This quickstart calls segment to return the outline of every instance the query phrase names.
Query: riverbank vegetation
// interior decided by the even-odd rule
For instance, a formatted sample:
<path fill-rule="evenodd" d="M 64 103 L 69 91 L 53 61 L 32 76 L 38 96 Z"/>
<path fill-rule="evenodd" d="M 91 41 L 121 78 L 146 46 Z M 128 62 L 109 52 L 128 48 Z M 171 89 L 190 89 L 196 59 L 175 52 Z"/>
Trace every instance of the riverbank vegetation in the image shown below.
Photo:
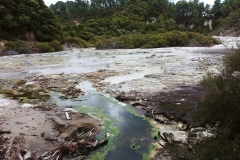
<path fill-rule="evenodd" d="M 240 158 L 240 125 L 239 127 L 240 119 L 239 117 L 240 113 L 240 55 L 240 50 L 238 49 L 224 59 L 224 68 L 220 74 L 209 74 L 202 80 L 201 84 L 207 87 L 208 91 L 205 97 L 199 104 L 199 110 L 196 117 L 197 119 L 204 117 L 206 118 L 206 123 L 213 125 L 217 125 L 216 137 L 210 139 L 202 142 L 198 144 L 192 144 L 190 150 L 186 148 L 170 148 L 171 155 L 176 159 L 192 160 L 193 159 L 202 159 L 206 160 L 215 159 L 230 159 L 235 160 Z"/>
<path fill-rule="evenodd" d="M 108 49 L 127 48 L 157 48 L 164 47 L 185 46 L 208 46 L 220 43 L 215 39 L 209 36 L 210 37 L 206 36 L 196 33 L 190 32 L 170 31 L 172 32 L 168 32 L 157 34 L 138 34 L 124 35 L 117 37 L 110 37 L 106 36 L 101 38 L 101 40 L 97 43 L 96 48 L 99 49 Z"/>
<path fill-rule="evenodd" d="M 0 40 L 5 43 L 8 42 L 7 47 L 0 46 L 0 51 L 17 50 L 16 54 L 21 53 L 51 52 L 62 50 L 59 44 L 65 44 L 70 47 L 96 47 L 100 49 L 107 48 L 150 48 L 172 46 L 207 46 L 217 42 L 208 36 L 206 37 L 202 36 L 210 35 L 213 33 L 222 34 L 224 29 L 231 27 L 236 28 L 232 31 L 237 34 L 240 29 L 236 24 L 238 24 L 239 8 L 240 2 L 233 0 L 225 0 L 222 2 L 216 0 L 212 8 L 207 4 L 194 0 L 188 2 L 184 0 L 173 3 L 166 0 L 150 0 L 144 1 L 140 0 L 134 1 L 121 0 L 113 1 L 110 0 L 106 1 L 85 1 L 77 0 L 64 2 L 60 1 L 48 7 L 44 4 L 43 0 L 22 0 L 16 1 L 11 0 L 7 1 L 1 1 L 0 10 L 0 16 L 3 17 L 0 21 Z M 22 44 L 22 47 L 16 47 L 16 44 Z M 205 27 L 203 22 L 207 22 Z M 230 21 L 232 23 L 225 23 Z"/>

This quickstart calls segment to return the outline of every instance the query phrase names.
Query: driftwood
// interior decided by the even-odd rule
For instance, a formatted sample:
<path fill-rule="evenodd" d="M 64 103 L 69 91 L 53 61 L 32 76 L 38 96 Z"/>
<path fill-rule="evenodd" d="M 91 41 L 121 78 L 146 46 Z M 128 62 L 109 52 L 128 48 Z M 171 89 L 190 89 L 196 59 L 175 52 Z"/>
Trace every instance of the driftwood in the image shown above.
<path fill-rule="evenodd" d="M 102 140 L 98 141 L 92 133 L 93 129 L 85 133 L 83 130 L 84 126 L 80 126 L 77 130 L 73 131 L 69 136 L 64 139 L 65 142 L 60 147 L 42 155 L 39 158 L 43 159 L 60 160 L 64 157 L 67 156 L 85 155 L 90 153 L 91 151 L 96 149 L 101 146 L 107 143 L 108 141 L 108 139 L 106 135 L 105 136 Z"/>
<path fill-rule="evenodd" d="M 70 120 L 71 119 L 68 112 L 65 112 L 65 113 L 67 120 Z"/>
<path fill-rule="evenodd" d="M 107 135 L 101 140 L 100 141 L 96 140 L 96 138 L 92 132 L 93 132 L 94 128 L 89 131 L 85 132 L 83 126 L 80 126 L 67 137 L 63 139 L 65 140 L 64 141 L 61 146 L 57 148 L 43 154 L 39 156 L 37 156 L 29 151 L 25 150 L 20 150 L 19 152 L 19 148 L 18 144 L 10 144 L 9 146 L 5 146 L 2 148 L 0 148 L 0 159 L 7 160 L 11 159 L 11 154 L 15 153 L 19 160 L 26 160 L 24 159 L 33 160 L 62 160 L 64 156 L 65 157 L 75 157 L 81 155 L 85 155 L 105 144 L 108 143 L 108 139 Z M 0 143 L 3 143 L 4 139 L 4 138 L 0 136 Z"/>

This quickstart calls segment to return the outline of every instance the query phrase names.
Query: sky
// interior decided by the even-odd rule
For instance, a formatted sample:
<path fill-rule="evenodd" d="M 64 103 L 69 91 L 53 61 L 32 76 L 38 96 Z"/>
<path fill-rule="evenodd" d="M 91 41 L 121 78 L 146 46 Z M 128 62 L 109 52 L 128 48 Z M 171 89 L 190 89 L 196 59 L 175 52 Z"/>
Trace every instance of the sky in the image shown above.
<path fill-rule="evenodd" d="M 47 6 L 51 6 L 49 5 L 54 4 L 60 0 L 44 0 L 44 1 Z M 199 0 L 202 1 L 206 4 L 208 4 L 213 5 L 214 1 L 215 0 Z M 179 0 L 168 0 L 172 2 L 176 2 Z M 61 1 L 65 2 L 68 0 L 62 0 Z"/>

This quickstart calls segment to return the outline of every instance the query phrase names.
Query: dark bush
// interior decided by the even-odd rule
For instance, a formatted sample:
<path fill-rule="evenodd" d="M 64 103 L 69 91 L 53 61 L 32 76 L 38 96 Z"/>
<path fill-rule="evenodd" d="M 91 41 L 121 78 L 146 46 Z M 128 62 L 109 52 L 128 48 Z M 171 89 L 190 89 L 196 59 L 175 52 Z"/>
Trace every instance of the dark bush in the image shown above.
<path fill-rule="evenodd" d="M 199 103 L 198 108 L 199 109 L 194 117 L 197 119 L 205 117 L 207 123 L 214 125 L 217 123 L 218 125 L 216 138 L 212 138 L 199 144 L 193 145 L 191 151 L 186 147 L 181 148 L 177 148 L 174 146 L 169 146 L 169 149 L 174 159 L 190 160 L 194 159 L 205 160 L 236 160 L 240 159 L 240 116 L 240 72 L 240 50 L 238 50 L 226 57 L 224 61 L 225 67 L 220 74 L 209 74 L 202 80 L 201 84 L 207 87 L 208 91 L 206 95 L 203 100 Z M 232 74 L 235 72 L 237 74 Z"/>
<path fill-rule="evenodd" d="M 49 42 L 49 45 L 56 51 L 54 52 L 61 51 L 63 50 L 63 48 L 60 42 L 56 40 Z"/>
<path fill-rule="evenodd" d="M 218 41 L 211 37 L 209 37 L 194 33 L 182 32 L 176 31 L 172 31 L 170 32 L 155 34 L 142 34 L 136 33 L 128 35 L 124 35 L 117 37 L 113 37 L 110 41 L 109 37 L 103 37 L 97 41 L 99 42 L 98 43 L 97 48 L 99 49 L 104 46 L 108 48 L 133 48 L 131 47 L 138 48 L 153 48 L 171 46 L 186 46 L 190 45 L 191 39 L 194 39 L 195 43 L 202 46 L 207 46 L 212 45 L 218 43 L 216 42 Z M 121 42 L 120 45 L 116 45 L 120 43 L 117 42 Z"/>
<path fill-rule="evenodd" d="M 124 46 L 124 42 L 116 38 L 107 38 L 97 43 L 96 48 L 99 49 L 114 49 L 121 48 L 125 48 Z"/>
<path fill-rule="evenodd" d="M 234 71 L 240 71 L 240 50 L 237 50 L 233 53 L 235 54 L 229 54 L 231 55 L 227 56 L 225 61 L 226 63 L 226 65 L 228 72 L 232 73 Z"/>
<path fill-rule="evenodd" d="M 55 51 L 53 47 L 47 42 L 39 42 L 35 44 L 37 45 L 36 46 L 39 50 L 40 48 L 40 52 L 45 53 L 50 52 L 54 52 Z"/>
<path fill-rule="evenodd" d="M 63 39 L 63 42 L 68 44 L 69 45 L 74 45 L 74 44 L 81 48 L 85 48 L 89 47 L 88 43 L 84 40 L 78 37 L 68 37 L 70 36 L 66 37 Z"/>
<path fill-rule="evenodd" d="M 8 50 L 12 50 L 16 51 L 21 54 L 28 53 L 29 51 L 29 47 L 25 41 L 17 40 L 19 41 L 14 42 L 10 41 L 5 43 L 5 48 L 6 52 Z"/>
<path fill-rule="evenodd" d="M 156 42 L 155 41 L 151 41 L 149 42 L 142 46 L 144 47 L 141 48 L 157 48 L 158 46 Z"/>

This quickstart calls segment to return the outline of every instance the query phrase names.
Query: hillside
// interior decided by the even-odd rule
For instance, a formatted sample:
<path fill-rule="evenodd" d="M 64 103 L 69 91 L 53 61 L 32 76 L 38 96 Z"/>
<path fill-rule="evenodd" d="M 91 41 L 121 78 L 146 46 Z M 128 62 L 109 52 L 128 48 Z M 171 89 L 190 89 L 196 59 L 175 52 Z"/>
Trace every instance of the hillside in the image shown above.
<path fill-rule="evenodd" d="M 80 1 L 76 0 L 74 1 L 68 1 L 64 3 L 60 1 L 55 4 L 50 6 L 51 9 L 59 18 L 64 27 L 64 31 L 71 36 L 77 36 L 89 41 L 94 35 L 102 36 L 100 35 L 117 36 L 135 33 L 147 34 L 150 33 L 156 34 L 175 30 L 184 31 L 192 31 L 207 34 L 211 32 L 208 27 L 203 26 L 205 20 L 211 16 L 210 10 L 210 6 L 196 0 L 188 2 L 184 0 L 176 3 L 172 3 L 167 0 L 134 0 L 128 1 L 124 0 L 120 1 L 92 1 L 92 3 L 85 1 Z"/>
<path fill-rule="evenodd" d="M 228 14 L 228 15 L 225 19 L 221 19 L 220 22 L 219 28 L 214 32 L 216 35 L 223 36 L 240 36 L 240 9 L 237 10 L 232 12 Z"/>
<path fill-rule="evenodd" d="M 0 20 L 0 38 L 7 40 L 15 40 L 19 39 L 24 40 L 50 41 L 55 40 L 60 40 L 62 35 L 62 28 L 57 18 L 48 7 L 44 4 L 43 0 L 0 0 L 0 17 L 2 17 Z"/>

